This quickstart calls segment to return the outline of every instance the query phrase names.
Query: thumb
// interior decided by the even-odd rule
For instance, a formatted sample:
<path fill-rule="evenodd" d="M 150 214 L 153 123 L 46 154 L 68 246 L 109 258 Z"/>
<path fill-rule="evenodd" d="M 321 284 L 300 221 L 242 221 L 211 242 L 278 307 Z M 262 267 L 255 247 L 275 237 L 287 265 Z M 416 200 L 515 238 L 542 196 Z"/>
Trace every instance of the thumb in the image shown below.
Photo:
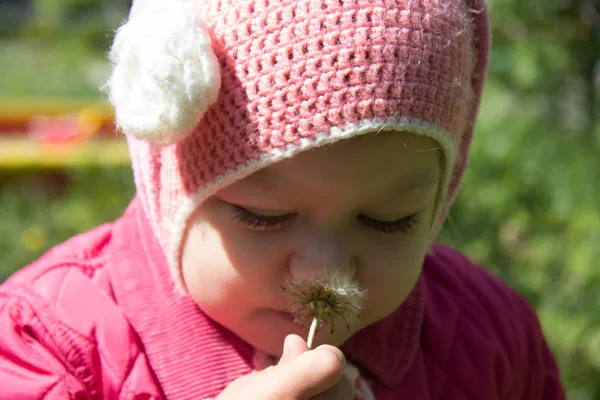
<path fill-rule="evenodd" d="M 313 350 L 305 349 L 303 353 L 292 359 L 286 355 L 286 364 L 274 367 L 261 376 L 270 384 L 262 386 L 266 390 L 267 398 L 280 399 L 310 399 L 328 390 L 337 384 L 344 375 L 345 357 L 339 349 L 328 345 L 322 345 Z M 302 346 L 294 347 L 301 342 L 292 337 L 290 351 L 302 350 Z M 305 342 L 300 339 L 302 344 L 306 346 Z"/>
<path fill-rule="evenodd" d="M 340 350 L 332 346 L 322 345 L 315 349 L 310 351 L 306 348 L 306 344 L 301 338 L 294 335 L 290 335 L 289 343 L 285 347 L 288 351 L 283 360 L 285 365 L 272 366 L 253 374 L 246 375 L 234 381 L 218 396 L 218 400 L 257 399 L 275 399 L 306 400 L 325 392 L 336 385 L 344 375 L 345 357 Z M 294 358 L 291 357 L 298 352 L 302 353 Z"/>
<path fill-rule="evenodd" d="M 283 353 L 278 363 L 279 367 L 285 365 L 300 355 L 310 350 L 307 345 L 305 341 L 300 336 L 293 334 L 288 334 L 284 340 Z"/>

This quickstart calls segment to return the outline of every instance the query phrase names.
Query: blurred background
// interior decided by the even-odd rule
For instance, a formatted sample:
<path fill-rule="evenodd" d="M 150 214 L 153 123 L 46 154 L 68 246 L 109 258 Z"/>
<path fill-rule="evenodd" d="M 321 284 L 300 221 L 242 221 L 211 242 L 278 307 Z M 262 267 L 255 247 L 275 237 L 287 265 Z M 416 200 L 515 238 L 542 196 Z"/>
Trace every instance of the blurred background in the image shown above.
<path fill-rule="evenodd" d="M 440 238 L 488 267 L 523 294 L 536 307 L 551 346 L 559 362 L 570 400 L 600 400 L 600 7 L 599 0 L 488 0 L 493 24 L 493 49 L 491 64 L 469 168 L 461 193 Z M 135 191 L 124 142 L 112 131 L 111 114 L 98 89 L 109 74 L 105 55 L 114 31 L 127 16 L 130 0 L 0 0 L 0 255 L 0 282 L 60 241 L 120 216 Z"/>

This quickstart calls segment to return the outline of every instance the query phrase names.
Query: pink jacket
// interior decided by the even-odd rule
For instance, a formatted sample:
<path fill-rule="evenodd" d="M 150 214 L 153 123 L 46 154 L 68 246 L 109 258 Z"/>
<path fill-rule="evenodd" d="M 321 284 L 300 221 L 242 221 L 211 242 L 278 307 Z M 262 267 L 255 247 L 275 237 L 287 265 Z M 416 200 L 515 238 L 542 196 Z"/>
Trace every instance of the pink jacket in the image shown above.
<path fill-rule="evenodd" d="M 252 370 L 253 348 L 205 316 L 189 298 L 174 294 L 164 258 L 138 202 L 134 200 L 121 219 L 67 241 L 13 276 L 0 287 L 0 399 L 201 399 L 215 397 L 228 383 Z M 499 399 L 548 400 L 565 398 L 554 359 L 547 346 L 534 311 L 520 296 L 486 271 L 451 249 L 437 245 L 425 262 L 421 279 L 403 306 L 388 318 L 358 333 L 342 348 L 348 359 L 359 369 L 378 400 L 395 399 Z"/>

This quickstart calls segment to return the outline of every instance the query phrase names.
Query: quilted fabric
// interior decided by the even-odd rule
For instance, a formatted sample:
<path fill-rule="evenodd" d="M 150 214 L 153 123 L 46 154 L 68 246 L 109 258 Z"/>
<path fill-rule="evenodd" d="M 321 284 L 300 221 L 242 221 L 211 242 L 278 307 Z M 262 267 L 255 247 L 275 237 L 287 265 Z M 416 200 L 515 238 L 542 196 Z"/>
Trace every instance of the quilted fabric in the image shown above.
<path fill-rule="evenodd" d="M 124 216 L 113 224 L 105 225 L 58 246 L 36 262 L 18 272 L 0 287 L 0 399 L 163 399 L 204 399 L 216 397 L 229 382 L 252 371 L 254 350 L 234 335 L 205 316 L 190 299 L 174 292 L 165 258 L 138 201 L 134 200 Z M 405 304 L 389 317 L 359 332 L 342 347 L 349 361 L 356 366 L 378 400 L 419 399 L 559 400 L 566 398 L 554 359 L 546 344 L 534 311 L 520 296 L 492 275 L 452 249 L 436 245 L 425 262 L 421 279 Z"/>

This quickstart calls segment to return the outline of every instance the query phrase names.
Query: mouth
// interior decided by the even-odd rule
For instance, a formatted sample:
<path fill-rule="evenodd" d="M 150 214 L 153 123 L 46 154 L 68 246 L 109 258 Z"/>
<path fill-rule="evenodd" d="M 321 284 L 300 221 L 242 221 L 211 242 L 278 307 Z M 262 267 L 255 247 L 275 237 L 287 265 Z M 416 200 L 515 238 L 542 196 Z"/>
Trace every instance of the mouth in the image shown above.
<path fill-rule="evenodd" d="M 292 313 L 287 310 L 275 310 L 276 313 L 282 318 L 289 322 L 294 322 L 293 315 Z"/>
<path fill-rule="evenodd" d="M 270 312 L 274 317 L 286 325 L 290 329 L 294 332 L 299 334 L 305 332 L 308 328 L 306 324 L 302 324 L 297 319 L 294 319 L 294 314 L 288 310 L 275 309 L 271 309 Z"/>

